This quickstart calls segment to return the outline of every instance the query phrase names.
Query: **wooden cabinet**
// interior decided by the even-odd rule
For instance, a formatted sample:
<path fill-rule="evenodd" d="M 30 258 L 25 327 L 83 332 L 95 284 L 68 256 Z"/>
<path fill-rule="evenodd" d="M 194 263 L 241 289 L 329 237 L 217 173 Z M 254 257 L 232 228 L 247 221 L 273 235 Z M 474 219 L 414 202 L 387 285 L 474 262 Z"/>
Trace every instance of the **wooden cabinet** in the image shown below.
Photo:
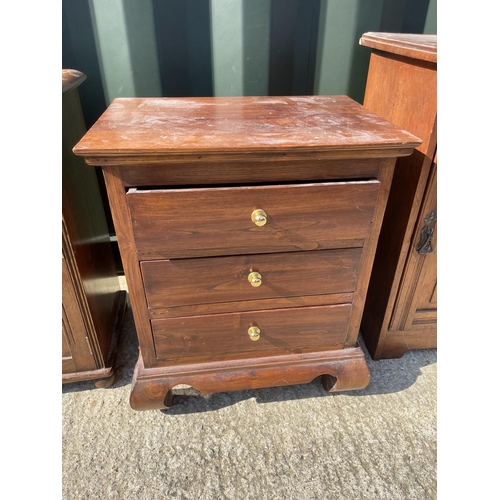
<path fill-rule="evenodd" d="M 90 164 L 102 166 L 141 349 L 132 385 L 130 404 L 137 410 L 171 407 L 173 386 L 188 384 L 204 393 L 306 383 L 321 375 L 325 389 L 331 391 L 365 388 L 371 377 L 357 340 L 367 285 L 396 158 L 411 154 L 420 139 L 372 114 L 346 96 L 311 96 L 307 97 L 261 97 L 116 99 L 73 150 Z"/>
<path fill-rule="evenodd" d="M 411 155 L 398 160 L 377 249 L 361 327 L 362 335 L 373 359 L 401 357 L 408 349 L 437 348 L 437 110 L 437 36 L 382 33 L 370 33 L 363 34 L 360 44 L 372 49 L 364 103 L 366 108 L 420 137 L 423 143 Z"/>
<path fill-rule="evenodd" d="M 72 148 L 86 132 L 79 98 L 78 87 L 86 78 L 82 73 L 74 70 L 62 70 L 62 383 L 86 380 L 95 380 L 98 387 L 106 387 L 114 383 L 115 375 L 113 364 L 115 352 L 125 310 L 126 292 L 120 288 L 99 188 L 95 171 L 87 168 L 83 160 L 72 153 Z"/>

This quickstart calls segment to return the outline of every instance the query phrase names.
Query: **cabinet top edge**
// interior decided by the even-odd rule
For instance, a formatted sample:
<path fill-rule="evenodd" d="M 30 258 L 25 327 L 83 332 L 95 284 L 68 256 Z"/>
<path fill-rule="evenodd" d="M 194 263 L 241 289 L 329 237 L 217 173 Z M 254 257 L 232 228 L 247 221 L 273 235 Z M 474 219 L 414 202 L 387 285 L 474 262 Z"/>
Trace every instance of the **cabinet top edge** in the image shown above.
<path fill-rule="evenodd" d="M 77 70 L 71 69 L 62 69 L 62 95 L 66 94 L 78 87 L 87 77 L 85 74 Z"/>
<path fill-rule="evenodd" d="M 396 33 L 374 32 L 368 32 L 363 34 L 359 42 L 363 46 L 411 58 L 437 63 L 437 35 L 416 34 Z"/>
<path fill-rule="evenodd" d="M 247 97 L 116 98 L 108 108 L 73 149 L 75 154 L 86 157 L 126 155 L 220 153 L 238 152 L 243 153 L 313 150 L 351 150 L 413 148 L 421 143 L 420 139 L 369 111 L 358 103 L 346 96 L 245 96 Z"/>

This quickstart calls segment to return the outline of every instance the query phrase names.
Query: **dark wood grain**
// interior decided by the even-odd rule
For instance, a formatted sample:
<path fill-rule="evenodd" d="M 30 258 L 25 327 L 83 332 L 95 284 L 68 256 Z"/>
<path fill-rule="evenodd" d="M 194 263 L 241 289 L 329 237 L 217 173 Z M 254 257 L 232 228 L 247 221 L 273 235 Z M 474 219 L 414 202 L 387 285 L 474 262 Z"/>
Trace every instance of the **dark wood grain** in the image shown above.
<path fill-rule="evenodd" d="M 309 383 L 318 376 L 326 375 L 328 383 L 324 383 L 325 389 L 331 392 L 361 389 L 367 386 L 370 380 L 370 375 L 362 349 L 355 348 L 287 355 L 279 355 L 226 361 L 164 366 L 151 368 L 145 368 L 141 353 L 134 372 L 130 402 L 133 409 L 140 410 L 165 409 L 173 404 L 171 389 L 180 384 L 188 384 L 203 393 L 219 392 L 221 387 L 226 391 L 233 391 Z"/>
<path fill-rule="evenodd" d="M 151 319 L 155 319 L 186 316 L 194 316 L 208 314 L 214 314 L 270 309 L 277 309 L 312 306 L 329 305 L 348 303 L 352 302 L 353 293 L 339 293 L 337 294 L 307 295 L 275 298 L 269 299 L 248 300 L 236 302 L 207 303 L 203 304 L 179 306 L 171 306 L 167 305 L 163 307 L 149 308 L 149 314 Z"/>
<path fill-rule="evenodd" d="M 122 175 L 125 185 L 130 187 L 147 186 L 206 185 L 229 184 L 298 181 L 307 181 L 316 180 L 323 181 L 349 179 L 372 179 L 377 177 L 379 160 L 375 158 L 342 160 L 323 160 L 319 158 L 313 158 L 306 160 L 266 161 L 262 162 L 252 161 L 236 162 L 220 161 L 208 163 L 199 159 L 190 162 L 189 169 L 185 165 L 173 162 L 151 165 L 150 169 L 144 169 L 136 164 L 122 166 Z"/>
<path fill-rule="evenodd" d="M 425 254 L 419 254 L 416 249 L 421 237 L 421 233 L 425 223 L 425 218 L 431 211 L 438 215 L 437 206 L 437 165 L 433 164 L 430 175 L 429 181 L 421 208 L 415 231 L 410 246 L 411 250 L 409 254 L 401 280 L 401 286 L 395 303 L 394 310 L 389 326 L 390 330 L 399 330 L 407 332 L 420 329 L 428 329 L 431 325 L 436 336 L 437 312 L 437 276 L 438 222 L 435 223 L 432 239 L 432 252 Z M 435 337 L 431 345 L 438 345 Z"/>
<path fill-rule="evenodd" d="M 73 151 L 89 164 L 103 167 L 139 338 L 140 354 L 135 370 L 130 401 L 134 409 L 166 408 L 172 404 L 172 386 L 185 383 L 205 392 L 234 390 L 309 382 L 319 375 L 327 391 L 363 388 L 369 382 L 369 372 L 357 340 L 369 279 L 396 158 L 410 155 L 420 139 L 375 115 L 345 96 L 125 99 L 116 100 Z M 267 224 L 258 227 L 250 218 L 256 208 L 267 212 Z M 253 289 L 247 279 L 249 271 L 260 271 L 264 283 Z M 247 333 L 250 326 L 258 326 L 262 336 L 253 342 Z"/>
<path fill-rule="evenodd" d="M 360 43 L 376 49 L 371 54 L 364 104 L 367 108 L 421 138 L 423 143 L 409 157 L 398 158 L 382 226 L 366 301 L 361 328 L 368 349 L 374 359 L 404 354 L 410 344 L 405 342 L 405 334 L 392 338 L 390 351 L 384 348 L 385 338 L 402 328 L 400 320 L 397 327 L 390 327 L 391 318 L 401 317 L 406 302 L 402 297 L 407 296 L 410 289 L 418 289 L 415 279 L 403 281 L 403 276 L 407 275 L 406 266 L 412 252 L 411 242 L 416 230 L 417 221 L 425 196 L 437 143 L 437 37 L 400 34 L 370 33 L 368 37 L 363 36 Z M 436 347 L 436 323 L 434 323 L 434 336 L 425 335 L 427 340 L 433 338 L 426 347 Z M 400 348 L 396 348 L 396 337 L 402 343 Z M 436 280 L 435 274 L 430 280 Z M 427 280 L 424 273 L 422 279 Z M 403 328 L 402 332 L 410 331 Z"/>
<path fill-rule="evenodd" d="M 371 230 L 370 238 L 366 240 L 361 257 L 359 272 L 359 277 L 352 301 L 353 309 L 346 345 L 352 347 L 356 344 L 360 329 L 366 299 L 366 295 L 370 279 L 370 275 L 372 268 L 387 201 L 391 185 L 396 159 L 389 158 L 381 162 L 379 174 L 380 189 L 378 193 L 378 197 Z"/>
<path fill-rule="evenodd" d="M 352 292 L 356 285 L 361 248 L 329 251 L 283 253 L 274 254 L 232 257 L 225 257 L 141 262 L 141 267 L 148 306 L 152 308 L 158 307 L 192 305 L 226 302 L 235 302 L 287 297 Z M 248 279 L 250 272 L 259 272 L 262 277 L 262 284 L 257 287 L 252 286 Z"/>
<path fill-rule="evenodd" d="M 128 191 L 127 198 L 132 219 L 136 247 L 142 258 L 176 258 L 324 249 L 342 247 L 342 240 L 349 240 L 349 246 L 353 246 L 353 240 L 359 240 L 357 246 L 361 246 L 369 233 L 380 182 L 375 181 L 252 187 Z M 251 213 L 258 208 L 264 209 L 268 216 L 268 224 L 258 227 L 251 220 Z"/>
<path fill-rule="evenodd" d="M 151 321 L 157 355 L 160 360 L 168 360 L 170 364 L 192 362 L 217 361 L 255 356 L 264 356 L 272 354 L 287 354 L 341 348 L 345 342 L 351 309 L 350 303 L 332 306 L 282 309 L 284 310 L 260 311 L 155 320 Z M 253 341 L 249 338 L 248 329 L 252 326 L 258 326 L 261 331 L 259 340 Z"/>
<path fill-rule="evenodd" d="M 110 204 L 111 212 L 116 229 L 117 239 L 127 283 L 136 329 L 140 344 L 144 347 L 144 361 L 148 364 L 155 365 L 154 347 L 146 302 L 139 265 L 136 255 L 135 241 L 133 235 L 129 210 L 125 198 L 125 189 L 121 176 L 121 170 L 117 167 L 107 167 L 103 172 Z"/>
<path fill-rule="evenodd" d="M 137 98 L 116 98 L 89 132 L 74 148 L 75 154 L 87 156 L 130 156 L 186 154 L 190 156 L 214 153 L 218 155 L 234 152 L 261 152 L 268 155 L 273 152 L 294 151 L 362 150 L 382 148 L 387 152 L 392 148 L 413 147 L 419 144 L 419 139 L 362 107 L 347 96 L 314 96 L 280 97 L 261 96 L 257 97 Z"/>

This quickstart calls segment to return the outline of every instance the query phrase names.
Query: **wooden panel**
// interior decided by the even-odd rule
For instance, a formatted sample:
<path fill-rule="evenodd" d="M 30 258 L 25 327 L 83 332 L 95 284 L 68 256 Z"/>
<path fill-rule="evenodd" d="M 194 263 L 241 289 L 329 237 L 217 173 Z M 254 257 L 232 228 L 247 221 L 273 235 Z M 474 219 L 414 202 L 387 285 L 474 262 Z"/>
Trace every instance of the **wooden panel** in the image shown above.
<path fill-rule="evenodd" d="M 94 370 L 100 368 L 99 363 L 94 354 L 89 343 L 89 339 L 92 326 L 91 319 L 88 314 L 86 300 L 77 281 L 78 277 L 73 274 L 71 266 L 63 255 L 62 262 L 62 310 L 63 332 L 64 337 L 62 357 L 68 358 L 68 349 L 71 353 L 71 364 L 67 361 L 63 363 L 63 370 L 69 370 L 72 366 L 81 371 L 90 370 Z"/>
<path fill-rule="evenodd" d="M 82 74 L 71 70 L 63 71 L 62 125 L 62 212 L 64 223 L 63 228 L 68 247 L 67 257 L 71 260 L 72 272 L 78 276 L 79 284 L 85 297 L 88 316 L 92 326 L 89 330 L 88 337 L 100 368 L 108 358 L 117 310 L 120 287 L 102 200 L 95 169 L 89 168 L 82 159 L 72 154 L 72 149 L 86 131 L 79 98 L 78 89 L 74 86 L 82 81 Z"/>
<path fill-rule="evenodd" d="M 69 344 L 68 333 L 67 325 L 65 324 L 64 311 L 63 311 L 62 332 L 62 356 L 63 358 L 67 357 L 71 357 L 71 352 Z"/>
<path fill-rule="evenodd" d="M 364 106 L 368 109 L 417 136 L 424 142 L 415 149 L 432 158 L 436 144 L 431 139 L 433 130 L 435 125 L 437 100 L 437 67 L 436 63 L 411 59 L 396 55 L 373 52 L 371 56 L 364 101 Z"/>
<path fill-rule="evenodd" d="M 436 115 L 437 89 L 437 64 L 421 55 L 427 51 L 432 55 L 433 50 L 425 39 L 420 54 L 414 52 L 416 45 L 412 47 L 406 46 L 412 37 L 414 43 L 417 37 L 402 34 L 399 41 L 395 41 L 397 36 L 387 35 L 399 46 L 398 50 L 386 47 L 391 53 L 374 50 L 371 55 L 364 106 L 397 125 L 420 137 L 423 142 L 408 158 L 398 158 L 381 230 L 363 315 L 362 330 L 367 348 L 374 359 L 381 357 L 385 338 L 389 333 L 389 324 L 393 314 L 400 314 L 395 306 L 401 286 L 401 282 L 408 256 L 411 251 L 411 243 L 437 145 L 437 119 Z M 395 342 L 393 338 L 391 351 L 396 354 Z M 404 337 L 399 337 L 405 346 Z"/>
<path fill-rule="evenodd" d="M 325 249 L 345 246 L 361 246 L 369 233 L 380 183 L 376 181 L 361 182 L 226 188 L 154 190 L 131 190 L 127 195 L 133 226 L 137 250 L 142 258 L 173 258 L 264 253 L 288 251 Z M 263 227 L 256 226 L 251 219 L 252 212 L 259 208 L 265 210 L 269 220 Z"/>
<path fill-rule="evenodd" d="M 214 314 L 238 312 L 255 310 L 276 309 L 311 306 L 330 305 L 348 303 L 352 302 L 353 297 L 353 293 L 340 293 L 334 294 L 287 297 L 257 300 L 249 300 L 238 302 L 232 302 L 205 304 L 191 305 L 172 307 L 167 306 L 156 308 L 149 308 L 149 314 L 151 319 L 187 316 L 194 316 L 208 314 Z"/>
<path fill-rule="evenodd" d="M 144 169 L 137 165 L 127 165 L 122 167 L 122 174 L 125 185 L 130 187 L 147 186 L 200 185 L 250 183 L 298 181 L 357 179 L 368 179 L 377 177 L 379 160 L 370 158 L 365 160 L 325 160 L 315 159 L 290 161 L 284 162 L 269 161 L 259 162 L 229 162 L 222 160 L 215 163 L 207 163 L 202 161 L 192 162 L 188 165 L 180 163 L 157 164 L 148 169 Z"/>
<path fill-rule="evenodd" d="M 129 210 L 125 198 L 125 189 L 122 182 L 120 169 L 116 167 L 106 167 L 103 171 L 112 214 L 115 226 L 120 253 L 127 282 L 137 335 L 143 352 L 145 366 L 155 366 L 154 348 L 150 324 L 139 264 L 136 257 L 136 250 L 133 236 Z"/>
<path fill-rule="evenodd" d="M 362 252 L 359 270 L 359 279 L 354 293 L 352 302 L 353 310 L 346 345 L 350 347 L 357 345 L 357 339 L 359 334 L 363 311 L 365 306 L 366 296 L 378 241 L 387 201 L 395 166 L 396 159 L 389 158 L 381 162 L 379 175 L 380 189 L 378 195 L 376 210 L 373 216 L 371 234 Z"/>
<path fill-rule="evenodd" d="M 75 372 L 77 368 L 76 367 L 72 357 L 70 346 L 70 341 L 71 337 L 71 333 L 63 308 L 62 315 L 62 374 Z"/>
<path fill-rule="evenodd" d="M 425 225 L 424 220 L 431 211 L 437 215 L 437 165 L 433 164 L 429 182 L 411 244 L 408 258 L 398 294 L 398 299 L 395 305 L 395 310 L 390 325 L 390 330 L 406 330 L 425 323 L 424 317 L 429 324 L 431 317 L 436 319 L 437 299 L 436 289 L 437 285 L 437 221 L 435 224 L 432 239 L 432 253 L 420 254 L 415 250 L 421 238 L 422 229 Z M 422 311 L 418 315 L 420 319 L 413 317 L 418 311 Z M 423 314 L 424 310 L 429 313 Z"/>
<path fill-rule="evenodd" d="M 287 297 L 351 292 L 355 288 L 361 249 L 339 250 L 246 256 L 141 262 L 141 267 L 148 305 L 153 307 L 178 306 Z M 260 286 L 253 287 L 247 278 L 251 272 L 257 272 L 262 276 Z"/>
<path fill-rule="evenodd" d="M 383 148 L 388 152 L 391 148 L 414 147 L 421 141 L 413 135 L 372 113 L 347 96 L 253 97 L 150 98 L 123 98 L 115 99 L 97 122 L 74 148 L 75 154 L 86 156 L 139 156 L 161 154 L 187 154 L 191 157 L 201 154 L 239 152 L 262 152 L 266 154 L 285 151 L 360 150 Z"/>
<path fill-rule="evenodd" d="M 350 303 L 342 305 L 263 311 L 180 318 L 153 320 L 152 325 L 157 355 L 159 359 L 175 362 L 214 361 L 248 356 L 305 352 L 321 349 L 341 348 L 345 341 L 351 309 Z M 261 335 L 259 340 L 253 341 L 249 338 L 248 329 L 252 326 L 258 326 Z"/>
<path fill-rule="evenodd" d="M 437 309 L 423 309 L 421 310 L 417 310 L 413 313 L 411 327 L 417 327 L 421 325 L 435 325 L 437 321 Z"/>
<path fill-rule="evenodd" d="M 73 373 L 77 371 L 77 369 L 72 358 L 73 357 L 63 357 L 62 360 L 62 374 L 68 374 Z"/>
<path fill-rule="evenodd" d="M 406 352 L 411 349 L 422 349 L 435 348 L 437 345 L 437 334 L 435 325 L 428 325 L 426 329 L 424 324 L 419 330 L 408 331 L 389 332 L 384 339 L 383 349 L 378 357 L 383 359 L 398 358 L 402 356 Z"/>

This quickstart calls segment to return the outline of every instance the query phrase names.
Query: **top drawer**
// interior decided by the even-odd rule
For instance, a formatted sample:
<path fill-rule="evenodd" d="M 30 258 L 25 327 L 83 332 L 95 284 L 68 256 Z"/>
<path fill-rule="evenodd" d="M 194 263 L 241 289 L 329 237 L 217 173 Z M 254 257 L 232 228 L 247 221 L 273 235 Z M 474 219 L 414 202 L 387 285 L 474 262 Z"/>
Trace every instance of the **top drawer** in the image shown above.
<path fill-rule="evenodd" d="M 215 188 L 132 190 L 127 193 L 137 251 L 141 258 L 181 258 L 209 256 L 265 253 L 363 246 L 363 241 L 369 234 L 380 183 L 376 180 L 369 181 Z"/>

